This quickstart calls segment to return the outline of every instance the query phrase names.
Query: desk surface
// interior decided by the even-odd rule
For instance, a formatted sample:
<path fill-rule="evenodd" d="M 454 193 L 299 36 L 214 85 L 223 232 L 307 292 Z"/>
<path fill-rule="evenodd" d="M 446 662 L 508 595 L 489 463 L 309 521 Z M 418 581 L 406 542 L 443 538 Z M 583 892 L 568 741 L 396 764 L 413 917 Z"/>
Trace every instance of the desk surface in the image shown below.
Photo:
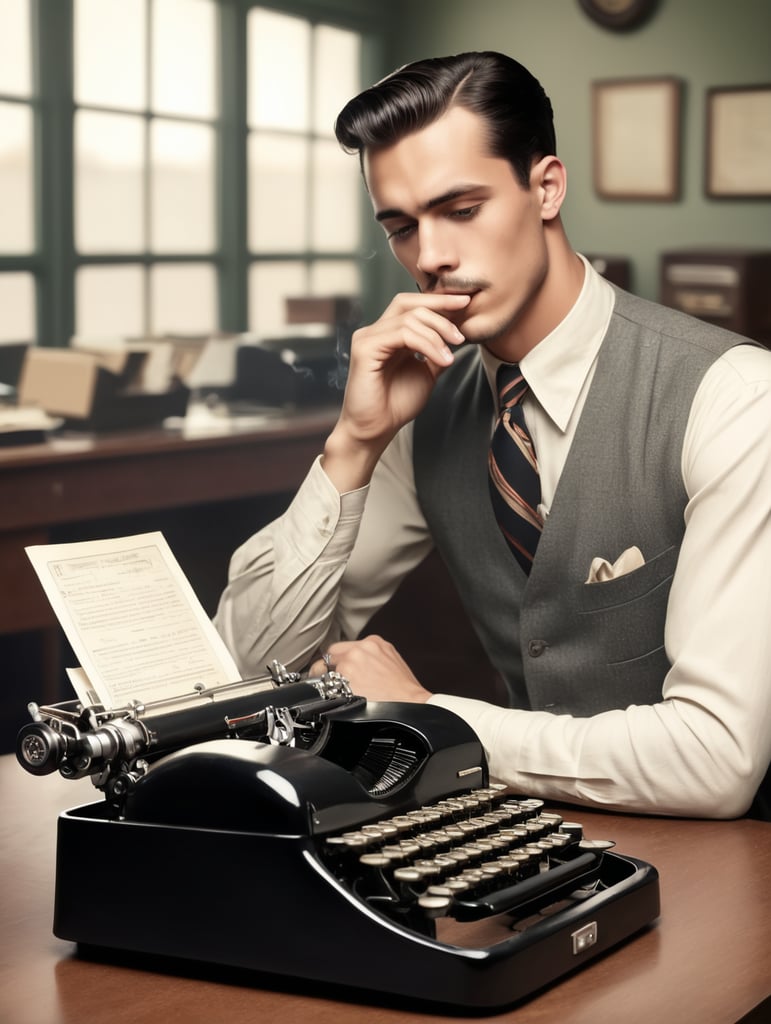
<path fill-rule="evenodd" d="M 719 822 L 644 819 L 573 811 L 591 838 L 615 838 L 618 850 L 654 863 L 661 876 L 662 915 L 656 926 L 517 1008 L 491 1019 L 519 1024 L 602 1024 L 615 1020 L 636 1024 L 698 1021 L 702 1024 L 733 1024 L 765 1002 L 771 1012 L 771 824 L 753 821 Z M 462 1019 L 321 995 L 263 990 L 240 979 L 233 983 L 194 975 L 184 977 L 77 959 L 74 946 L 52 936 L 56 815 L 59 810 L 94 801 L 94 791 L 89 780 L 67 781 L 56 775 L 38 779 L 22 771 L 11 754 L 0 759 L 0 1020 L 21 1024 L 155 1024 L 165 1021 L 192 1024 L 221 1020 L 233 1024 L 255 1021 L 326 1024 L 417 1024 Z M 131 885 L 131 879 L 116 879 L 116 885 Z M 93 896 L 109 901 L 108 893 Z"/>

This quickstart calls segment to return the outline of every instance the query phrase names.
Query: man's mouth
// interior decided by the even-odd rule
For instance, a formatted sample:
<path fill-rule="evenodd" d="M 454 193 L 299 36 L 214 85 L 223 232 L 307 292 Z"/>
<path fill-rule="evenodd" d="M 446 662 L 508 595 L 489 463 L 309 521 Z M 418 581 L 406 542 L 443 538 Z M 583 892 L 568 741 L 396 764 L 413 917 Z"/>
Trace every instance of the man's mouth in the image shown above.
<path fill-rule="evenodd" d="M 451 278 L 433 278 L 428 281 L 425 291 L 435 294 L 448 294 L 467 295 L 472 298 L 487 286 L 486 282 L 470 279 Z"/>
<path fill-rule="evenodd" d="M 482 290 L 479 286 L 472 289 L 465 289 L 461 290 L 457 289 L 448 289 L 444 294 L 466 295 L 470 298 L 468 304 L 458 311 L 461 316 L 465 315 L 470 309 L 476 297 L 480 294 Z"/>

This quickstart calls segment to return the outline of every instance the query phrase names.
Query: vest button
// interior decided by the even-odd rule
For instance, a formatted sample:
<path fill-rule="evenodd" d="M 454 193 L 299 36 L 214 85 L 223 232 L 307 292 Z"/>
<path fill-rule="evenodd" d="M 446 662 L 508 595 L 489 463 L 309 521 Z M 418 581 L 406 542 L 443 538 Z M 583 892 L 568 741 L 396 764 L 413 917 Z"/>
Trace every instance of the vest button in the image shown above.
<path fill-rule="evenodd" d="M 548 646 L 546 642 L 542 640 L 530 640 L 528 643 L 528 652 L 531 657 L 536 658 L 542 655 Z"/>

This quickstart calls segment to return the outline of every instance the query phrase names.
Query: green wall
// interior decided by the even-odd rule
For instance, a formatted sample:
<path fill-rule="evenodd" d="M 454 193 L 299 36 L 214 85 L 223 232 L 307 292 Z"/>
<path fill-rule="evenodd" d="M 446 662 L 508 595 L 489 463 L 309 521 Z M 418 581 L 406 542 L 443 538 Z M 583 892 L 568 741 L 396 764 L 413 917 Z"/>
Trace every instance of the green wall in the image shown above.
<path fill-rule="evenodd" d="M 559 153 L 569 169 L 569 193 L 563 216 L 572 245 L 580 251 L 628 256 L 632 262 L 632 290 L 648 298 L 658 298 L 659 255 L 662 251 L 692 246 L 771 248 L 771 200 L 712 200 L 704 195 L 703 164 L 706 88 L 717 85 L 771 83 L 771 1 L 759 0 L 660 0 L 655 13 L 643 26 L 625 33 L 609 32 L 589 20 L 575 0 L 392 0 L 392 33 L 387 52 L 386 70 L 413 59 L 473 49 L 502 49 L 528 66 L 544 85 L 554 104 Z M 592 183 L 590 85 L 597 78 L 673 75 L 683 80 L 682 192 L 679 202 L 636 202 L 599 200 Z M 386 267 L 387 249 L 377 241 L 380 283 L 385 293 L 399 282 L 399 274 Z"/>

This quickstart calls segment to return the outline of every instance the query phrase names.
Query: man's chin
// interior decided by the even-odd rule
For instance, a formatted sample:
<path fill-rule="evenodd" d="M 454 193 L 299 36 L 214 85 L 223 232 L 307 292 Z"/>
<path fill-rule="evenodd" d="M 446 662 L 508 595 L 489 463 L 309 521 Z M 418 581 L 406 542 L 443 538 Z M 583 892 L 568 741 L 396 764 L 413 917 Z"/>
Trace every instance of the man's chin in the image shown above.
<path fill-rule="evenodd" d="M 463 334 L 466 342 L 474 345 L 487 346 L 500 340 L 506 333 L 506 326 L 497 327 L 477 318 L 470 317 L 468 321 L 458 324 L 459 328 Z"/>

